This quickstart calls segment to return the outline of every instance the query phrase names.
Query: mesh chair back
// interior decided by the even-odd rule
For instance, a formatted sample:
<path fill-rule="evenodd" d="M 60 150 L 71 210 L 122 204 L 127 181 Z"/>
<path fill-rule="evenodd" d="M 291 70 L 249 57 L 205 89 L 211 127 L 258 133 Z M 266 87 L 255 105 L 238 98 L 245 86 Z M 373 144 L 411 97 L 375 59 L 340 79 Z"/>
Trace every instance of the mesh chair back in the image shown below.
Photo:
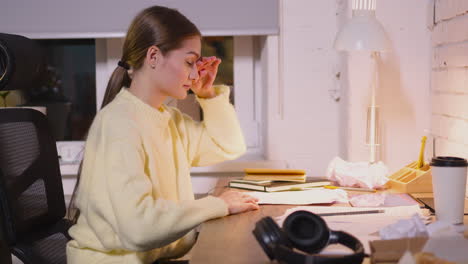
<path fill-rule="evenodd" d="M 0 216 L 4 219 L 3 224 L 4 236 L 8 245 L 26 256 L 31 254 L 30 258 L 38 258 L 31 255 L 37 254 L 41 255 L 50 251 L 54 252 L 57 243 L 62 243 L 61 248 L 65 248 L 68 226 L 63 219 L 66 213 L 66 209 L 56 147 L 46 117 L 41 113 L 35 110 L 18 108 L 6 109 L 0 109 Z M 62 263 L 55 261 L 43 262 L 33 259 L 35 263 Z M 65 233 L 59 233 L 65 229 Z"/>

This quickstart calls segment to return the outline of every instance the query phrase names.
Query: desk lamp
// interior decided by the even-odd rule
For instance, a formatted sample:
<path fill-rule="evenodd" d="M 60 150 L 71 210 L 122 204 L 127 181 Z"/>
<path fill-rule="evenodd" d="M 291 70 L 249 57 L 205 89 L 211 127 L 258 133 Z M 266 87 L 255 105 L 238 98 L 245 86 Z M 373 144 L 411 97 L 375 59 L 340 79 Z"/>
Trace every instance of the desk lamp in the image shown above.
<path fill-rule="evenodd" d="M 376 4 L 376 0 L 352 0 L 352 18 L 348 20 L 338 33 L 335 39 L 334 45 L 335 49 L 342 51 L 371 51 L 372 67 L 373 71 L 371 85 L 371 101 L 367 113 L 367 118 L 366 143 L 370 148 L 370 163 L 375 163 L 377 160 L 377 148 L 380 144 L 378 124 L 379 122 L 379 110 L 376 104 L 376 86 L 378 82 L 378 75 L 376 62 L 379 58 L 381 51 L 390 51 L 390 43 L 384 29 L 375 16 Z"/>

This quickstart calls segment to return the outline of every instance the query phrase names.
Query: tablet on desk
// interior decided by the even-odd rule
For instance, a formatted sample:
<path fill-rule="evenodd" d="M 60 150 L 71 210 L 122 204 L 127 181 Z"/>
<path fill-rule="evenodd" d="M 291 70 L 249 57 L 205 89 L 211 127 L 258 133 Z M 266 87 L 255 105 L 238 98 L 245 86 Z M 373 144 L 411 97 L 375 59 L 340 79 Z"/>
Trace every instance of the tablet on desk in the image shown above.
<path fill-rule="evenodd" d="M 424 204 L 426 208 L 428 208 L 432 213 L 436 213 L 435 212 L 434 198 L 430 197 L 431 198 L 428 197 L 424 198 L 414 198 L 417 200 L 423 204 Z M 464 215 L 468 215 L 468 199 L 466 198 L 465 197 L 465 202 Z"/>

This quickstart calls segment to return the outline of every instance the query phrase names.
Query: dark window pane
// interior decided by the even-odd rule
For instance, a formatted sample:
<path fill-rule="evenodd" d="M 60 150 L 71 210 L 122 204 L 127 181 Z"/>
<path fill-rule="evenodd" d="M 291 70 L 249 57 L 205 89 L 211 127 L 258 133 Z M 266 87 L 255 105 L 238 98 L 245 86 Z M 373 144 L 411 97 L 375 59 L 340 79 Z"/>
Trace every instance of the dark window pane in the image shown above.
<path fill-rule="evenodd" d="M 52 126 L 56 140 L 83 140 L 96 113 L 96 72 L 95 39 L 55 39 L 53 40 L 37 40 L 45 50 L 48 63 L 47 80 L 46 85 L 38 88 L 32 95 L 28 104 L 35 105 L 45 105 L 47 108 L 47 114 Z"/>
<path fill-rule="evenodd" d="M 48 62 L 48 69 L 47 84 L 37 88 L 30 97 L 28 105 L 39 105 L 47 107 L 47 112 L 56 140 L 83 140 L 96 113 L 96 72 L 95 39 L 41 39 L 37 40 L 45 50 Z M 224 84 L 233 87 L 233 37 L 204 37 L 202 43 L 202 57 L 216 56 L 222 59 L 215 84 Z M 192 95 L 186 99 L 178 102 L 179 108 L 197 120 L 203 119 L 201 112 Z M 235 95 L 231 91 L 231 103 Z"/>
<path fill-rule="evenodd" d="M 233 37 L 204 37 L 202 43 L 202 56 L 208 57 L 211 56 L 216 56 L 222 59 L 222 63 L 220 65 L 218 70 L 218 74 L 216 79 L 215 84 L 224 84 L 229 86 L 233 86 Z"/>
<path fill-rule="evenodd" d="M 233 79 L 233 37 L 204 37 L 202 41 L 202 50 L 201 52 L 203 57 L 207 57 L 214 56 L 219 57 L 222 61 L 218 69 L 217 78 L 216 76 L 215 84 L 224 84 L 233 87 L 234 84 Z M 203 120 L 202 112 L 199 106 L 196 102 L 193 94 L 190 92 L 186 99 L 178 101 L 177 105 L 180 110 L 190 116 L 195 120 Z M 230 100 L 234 105 L 234 91 L 231 89 Z"/>

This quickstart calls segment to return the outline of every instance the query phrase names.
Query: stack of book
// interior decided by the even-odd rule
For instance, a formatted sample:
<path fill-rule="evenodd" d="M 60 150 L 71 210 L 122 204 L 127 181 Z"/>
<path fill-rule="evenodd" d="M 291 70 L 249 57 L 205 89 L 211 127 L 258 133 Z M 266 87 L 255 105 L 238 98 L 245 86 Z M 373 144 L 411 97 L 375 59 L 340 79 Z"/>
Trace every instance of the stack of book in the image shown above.
<path fill-rule="evenodd" d="M 245 169 L 245 176 L 241 179 L 234 179 L 229 182 L 229 187 L 267 192 L 302 190 L 308 188 L 325 186 L 331 183 L 327 178 L 307 178 L 305 170 L 279 169 Z"/>

